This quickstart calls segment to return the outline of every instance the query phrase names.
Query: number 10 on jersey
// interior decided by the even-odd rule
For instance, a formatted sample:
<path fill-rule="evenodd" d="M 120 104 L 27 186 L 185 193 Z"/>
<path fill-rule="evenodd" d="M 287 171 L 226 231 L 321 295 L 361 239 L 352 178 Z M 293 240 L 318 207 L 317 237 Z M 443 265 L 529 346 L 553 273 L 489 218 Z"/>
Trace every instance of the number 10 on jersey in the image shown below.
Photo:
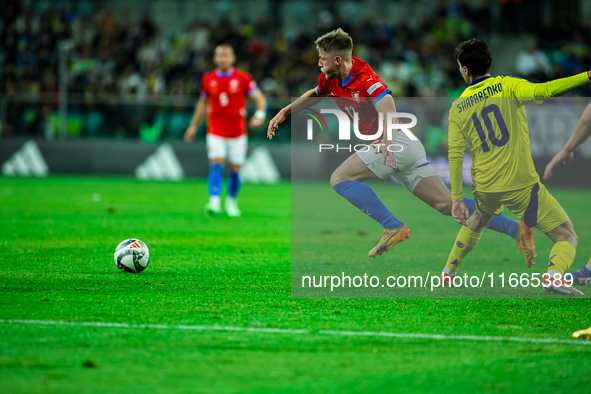
<path fill-rule="evenodd" d="M 506 145 L 509 139 L 509 134 L 507 126 L 498 106 L 494 104 L 490 104 L 482 109 L 480 113 L 482 119 L 488 132 L 488 138 L 491 143 L 496 146 L 499 147 Z M 484 131 L 480 120 L 478 117 L 477 113 L 473 113 L 472 120 L 481 141 L 481 146 L 484 152 L 490 152 L 490 147 L 487 141 L 487 136 Z M 497 139 L 490 115 L 493 114 L 501 134 L 501 138 Z"/>

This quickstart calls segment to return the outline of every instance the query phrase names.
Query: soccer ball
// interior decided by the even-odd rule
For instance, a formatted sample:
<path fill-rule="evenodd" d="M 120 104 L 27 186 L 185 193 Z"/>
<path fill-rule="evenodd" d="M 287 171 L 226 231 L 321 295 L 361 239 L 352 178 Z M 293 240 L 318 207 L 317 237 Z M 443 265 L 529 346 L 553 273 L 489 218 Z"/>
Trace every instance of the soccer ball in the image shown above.
<path fill-rule="evenodd" d="M 144 270 L 148 266 L 150 259 L 150 253 L 148 248 L 145 243 L 138 239 L 130 238 L 132 239 L 127 239 L 121 242 L 117 247 L 114 254 L 114 260 L 117 267 L 121 270 L 132 273 L 138 273 Z"/>

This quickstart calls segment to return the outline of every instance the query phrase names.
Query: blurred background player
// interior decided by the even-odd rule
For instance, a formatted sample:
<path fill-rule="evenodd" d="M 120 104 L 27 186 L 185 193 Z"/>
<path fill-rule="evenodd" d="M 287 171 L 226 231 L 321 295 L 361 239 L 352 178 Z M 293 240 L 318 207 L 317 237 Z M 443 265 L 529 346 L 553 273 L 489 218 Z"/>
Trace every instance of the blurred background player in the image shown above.
<path fill-rule="evenodd" d="M 385 179 L 393 176 L 408 190 L 423 201 L 443 214 L 451 215 L 451 196 L 450 192 L 427 160 L 423 146 L 417 138 L 412 139 L 404 132 L 393 133 L 391 142 L 387 139 L 372 141 L 372 149 L 354 154 L 346 160 L 333 172 L 330 182 L 334 190 L 363 212 L 382 225 L 383 233 L 376 246 L 369 251 L 368 256 L 373 257 L 384 254 L 393 246 L 409 237 L 411 230 L 391 213 L 372 189 L 360 181 L 370 179 Z M 282 109 L 269 123 L 268 138 L 272 139 L 279 125 L 291 113 L 303 109 L 308 98 L 330 96 L 335 97 L 335 102 L 350 118 L 352 109 L 359 114 L 359 130 L 366 135 L 376 134 L 378 113 L 395 113 L 396 109 L 390 90 L 364 60 L 352 56 L 353 42 L 349 34 L 339 28 L 320 37 L 315 41 L 319 55 L 319 64 L 322 72 L 319 78 L 317 87 L 306 92 L 298 100 Z M 499 215 L 491 221 L 490 228 L 506 234 L 521 241 L 517 243 L 525 254 L 535 249 L 531 235 L 524 225 Z M 394 141 L 404 149 L 395 156 L 393 151 L 386 148 L 393 144 Z M 350 99 L 364 97 L 371 99 L 371 103 L 365 104 L 363 100 Z M 466 198 L 466 203 L 474 209 L 474 200 Z"/>
<path fill-rule="evenodd" d="M 575 129 L 567 142 L 561 151 L 553 157 L 546 167 L 544 173 L 544 180 L 549 179 L 552 175 L 554 167 L 561 162 L 566 166 L 572 160 L 575 150 L 591 136 L 591 103 L 589 103 L 585 109 Z M 591 257 L 589 262 L 579 270 L 571 273 L 575 283 L 582 285 L 591 285 Z M 576 339 L 591 339 L 591 326 L 589 328 L 572 333 L 572 337 Z"/>
<path fill-rule="evenodd" d="M 544 173 L 544 180 L 548 179 L 552 176 L 553 168 L 561 162 L 566 165 L 572 160 L 574 152 L 577 148 L 591 136 L 591 103 L 589 103 L 583 112 L 575 129 L 566 143 L 560 152 L 556 154 L 546 167 Z M 588 263 L 579 270 L 571 273 L 575 283 L 583 285 L 591 285 L 591 258 Z M 591 336 L 591 328 L 585 331 L 585 336 Z"/>
<path fill-rule="evenodd" d="M 207 113 L 207 133 L 206 138 L 208 157 L 210 162 L 208 180 L 209 200 L 205 207 L 206 213 L 216 216 L 221 215 L 221 200 L 222 184 L 225 162 L 227 157 L 230 165 L 230 171 L 227 183 L 227 194 L 224 206 L 225 212 L 231 217 L 237 217 L 242 214 L 238 207 L 237 199 L 241 184 L 239 172 L 241 167 L 245 160 L 247 149 L 246 108 L 247 97 L 251 97 L 255 101 L 256 111 L 248 124 L 252 128 L 259 127 L 265 119 L 266 113 L 266 100 L 250 74 L 233 66 L 236 60 L 232 47 L 226 44 L 221 44 L 215 48 L 215 53 L 213 59 L 216 69 L 204 74 L 201 80 L 201 97 L 196 106 L 190 125 L 184 134 L 184 140 L 189 143 L 194 139 L 198 126 L 203 120 Z"/>
<path fill-rule="evenodd" d="M 502 212 L 504 204 L 529 227 L 537 227 L 555 243 L 550 254 L 548 275 L 564 275 L 574 259 L 578 240 L 571 221 L 565 211 L 539 180 L 530 152 L 529 134 L 524 105 L 538 103 L 537 98 L 560 96 L 590 81 L 591 72 L 585 72 L 569 77 L 538 84 L 514 77 L 490 76 L 492 57 L 491 51 L 484 41 L 475 38 L 458 44 L 454 53 L 461 75 L 469 85 L 452 106 L 449 117 L 449 156 L 453 203 L 452 214 L 457 221 L 463 225 L 457 237 L 442 274 L 443 281 L 452 281 L 458 266 L 479 241 L 482 231 L 494 214 Z M 462 199 L 462 165 L 465 152 L 466 140 L 471 148 L 473 188 L 477 209 L 470 215 Z M 545 290 L 561 294 L 583 295 L 582 293 L 561 279 L 557 281 L 549 281 L 545 278 Z"/>

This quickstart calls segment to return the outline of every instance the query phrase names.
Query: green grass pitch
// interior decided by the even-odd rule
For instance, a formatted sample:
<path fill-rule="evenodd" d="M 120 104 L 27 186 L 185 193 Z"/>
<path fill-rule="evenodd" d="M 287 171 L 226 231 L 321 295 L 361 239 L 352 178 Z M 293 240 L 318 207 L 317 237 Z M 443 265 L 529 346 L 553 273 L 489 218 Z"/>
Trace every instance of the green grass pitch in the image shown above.
<path fill-rule="evenodd" d="M 0 179 L 0 392 L 15 393 L 56 392 L 196 392 L 215 393 L 238 392 L 484 392 L 586 392 L 591 382 L 591 346 L 568 339 L 573 331 L 591 326 L 588 298 L 466 298 L 462 299 L 320 298 L 291 298 L 291 185 L 244 185 L 240 200 L 243 218 L 208 218 L 202 213 L 207 187 L 203 180 L 174 183 L 142 182 L 128 178 L 52 177 L 45 179 Z M 381 264 L 389 270 L 441 271 L 458 229 L 453 219 L 438 214 L 399 186 L 375 184 L 379 196 L 411 227 L 412 238 L 375 261 L 360 256 L 359 264 L 364 270 Z M 337 242 L 364 256 L 380 235 L 374 223 L 349 205 L 325 183 L 294 184 L 293 195 L 322 195 L 324 214 L 309 230 L 307 248 L 316 253 Z M 526 272 L 522 258 L 504 235 L 487 231 L 465 268 L 477 272 L 488 269 Z M 575 268 L 586 263 L 591 252 L 590 190 L 550 189 L 572 217 L 580 239 Z M 141 274 L 119 273 L 112 260 L 116 244 L 133 236 L 148 244 L 153 260 Z M 552 243 L 537 231 L 538 257 L 535 270 L 543 272 Z M 422 338 L 369 335 L 340 335 L 347 332 L 395 333 L 442 335 Z M 522 338 L 526 341 L 448 339 L 465 335 Z M 251 329 L 247 330 L 211 329 L 215 326 Z M 49 324 L 60 320 L 74 325 Z M 25 324 L 8 320 L 38 321 Z"/>

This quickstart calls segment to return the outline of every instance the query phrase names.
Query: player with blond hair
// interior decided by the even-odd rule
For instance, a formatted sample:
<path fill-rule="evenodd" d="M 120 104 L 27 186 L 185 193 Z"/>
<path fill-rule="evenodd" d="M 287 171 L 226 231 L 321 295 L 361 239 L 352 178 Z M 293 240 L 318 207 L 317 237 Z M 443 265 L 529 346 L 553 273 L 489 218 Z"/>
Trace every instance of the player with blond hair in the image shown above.
<path fill-rule="evenodd" d="M 385 179 L 393 176 L 414 195 L 441 213 L 447 215 L 451 213 L 451 194 L 426 158 L 425 151 L 420 141 L 410 133 L 397 132 L 392 135 L 391 140 L 386 139 L 373 141 L 371 149 L 351 155 L 332 174 L 330 182 L 334 190 L 363 212 L 379 223 L 384 230 L 376 246 L 367 253 L 372 258 L 388 251 L 393 246 L 409 237 L 410 231 L 404 222 L 393 215 L 370 187 L 361 181 L 372 179 Z M 315 42 L 318 51 L 321 70 L 317 87 L 309 90 L 291 104 L 282 109 L 269 123 L 267 135 L 272 140 L 279 125 L 292 113 L 304 109 L 311 98 L 329 96 L 338 98 L 335 102 L 348 116 L 351 121 L 357 116 L 360 133 L 373 136 L 379 128 L 378 114 L 396 113 L 396 108 L 391 92 L 366 62 L 352 55 L 354 42 L 348 34 L 339 28 L 318 38 Z M 528 261 L 533 260 L 535 248 L 531 231 L 526 226 L 500 215 L 494 217 L 489 226 L 514 238 Z M 395 154 L 393 149 L 388 149 L 394 142 L 404 148 Z M 474 200 L 466 199 L 466 204 L 474 208 Z"/>

